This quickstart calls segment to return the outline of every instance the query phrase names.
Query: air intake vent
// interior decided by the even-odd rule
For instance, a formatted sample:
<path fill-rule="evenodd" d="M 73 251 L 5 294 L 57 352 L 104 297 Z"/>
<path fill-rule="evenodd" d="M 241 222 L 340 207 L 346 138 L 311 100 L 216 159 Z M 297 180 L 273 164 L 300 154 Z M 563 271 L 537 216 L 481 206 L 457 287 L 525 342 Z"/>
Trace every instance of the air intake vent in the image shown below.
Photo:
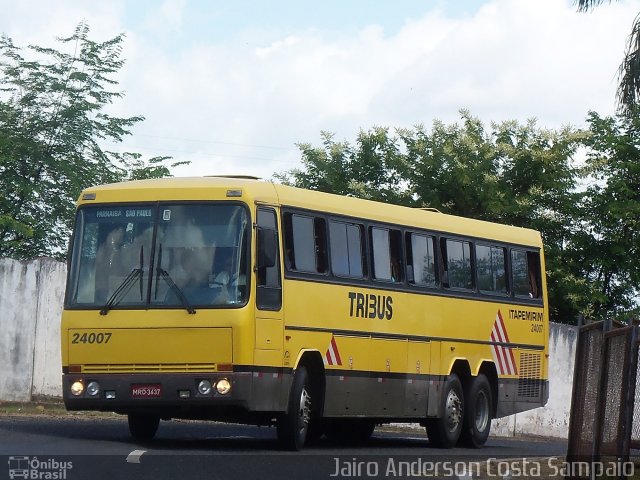
<path fill-rule="evenodd" d="M 157 372 L 176 373 L 199 372 L 213 372 L 217 371 L 217 364 L 210 364 L 88 364 L 82 366 L 82 373 L 152 373 Z"/>
<path fill-rule="evenodd" d="M 518 397 L 531 398 L 539 398 L 541 391 L 541 358 L 542 354 L 537 352 L 529 353 L 530 352 L 520 351 L 520 366 L 519 370 L 520 376 L 518 384 Z"/>

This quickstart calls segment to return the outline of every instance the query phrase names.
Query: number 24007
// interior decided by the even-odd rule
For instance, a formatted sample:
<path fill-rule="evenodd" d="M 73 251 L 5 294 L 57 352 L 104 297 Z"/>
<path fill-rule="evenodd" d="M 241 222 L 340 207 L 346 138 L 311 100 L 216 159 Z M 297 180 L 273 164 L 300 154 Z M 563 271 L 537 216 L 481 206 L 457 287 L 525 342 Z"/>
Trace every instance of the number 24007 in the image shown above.
<path fill-rule="evenodd" d="M 99 333 L 74 333 L 72 337 L 72 344 L 108 344 L 112 336 L 112 332 Z"/>

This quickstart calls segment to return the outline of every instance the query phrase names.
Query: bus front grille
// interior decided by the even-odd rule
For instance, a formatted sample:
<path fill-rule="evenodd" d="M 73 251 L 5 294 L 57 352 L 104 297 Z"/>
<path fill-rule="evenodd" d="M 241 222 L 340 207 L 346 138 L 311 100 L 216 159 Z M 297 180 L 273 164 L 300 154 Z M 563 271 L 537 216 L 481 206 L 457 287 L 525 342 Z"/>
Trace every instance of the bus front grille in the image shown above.
<path fill-rule="evenodd" d="M 208 363 L 204 364 L 91 364 L 82 366 L 82 373 L 151 373 L 160 372 L 175 373 L 198 372 L 213 372 L 217 371 L 217 364 L 213 363 Z"/>

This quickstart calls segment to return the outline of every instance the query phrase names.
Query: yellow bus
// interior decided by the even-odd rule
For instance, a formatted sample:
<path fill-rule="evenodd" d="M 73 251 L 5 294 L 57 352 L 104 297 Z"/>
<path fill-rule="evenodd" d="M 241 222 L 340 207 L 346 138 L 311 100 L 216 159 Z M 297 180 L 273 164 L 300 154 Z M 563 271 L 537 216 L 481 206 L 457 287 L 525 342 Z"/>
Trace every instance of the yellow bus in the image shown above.
<path fill-rule="evenodd" d="M 131 435 L 137 439 L 153 439 L 161 419 L 188 418 L 277 426 L 277 438 L 285 448 L 296 450 L 322 435 L 345 441 L 366 440 L 380 423 L 405 422 L 424 424 L 431 445 L 448 448 L 460 443 L 478 447 L 486 442 L 492 419 L 545 405 L 548 398 L 548 311 L 543 250 L 539 232 L 448 215 L 429 209 L 415 209 L 294 188 L 245 177 L 202 177 L 135 181 L 89 188 L 81 193 L 74 227 L 61 332 L 64 400 L 67 409 L 112 411 L 127 415 Z"/>

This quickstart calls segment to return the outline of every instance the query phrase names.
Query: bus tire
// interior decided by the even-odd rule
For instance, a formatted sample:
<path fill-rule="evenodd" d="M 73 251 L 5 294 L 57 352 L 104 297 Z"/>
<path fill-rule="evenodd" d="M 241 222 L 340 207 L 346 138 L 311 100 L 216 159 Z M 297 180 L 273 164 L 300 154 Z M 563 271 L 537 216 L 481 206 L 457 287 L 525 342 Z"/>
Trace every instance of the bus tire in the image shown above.
<path fill-rule="evenodd" d="M 311 414 L 312 402 L 310 384 L 308 377 L 307 371 L 305 367 L 299 367 L 295 373 L 289 399 L 287 412 L 279 417 L 277 423 L 277 437 L 280 444 L 284 449 L 294 451 L 300 450 L 304 446 L 309 429 Z"/>
<path fill-rule="evenodd" d="M 305 444 L 314 444 L 319 442 L 321 438 L 325 433 L 324 426 L 322 419 L 316 417 L 312 416 L 307 433 Z"/>
<path fill-rule="evenodd" d="M 464 398 L 462 385 L 457 375 L 453 373 L 444 381 L 441 410 L 441 416 L 437 418 L 428 418 L 426 422 L 426 429 L 430 444 L 438 448 L 451 448 L 456 445 L 460 437 L 462 431 L 464 415 Z"/>
<path fill-rule="evenodd" d="M 491 421 L 493 405 L 492 392 L 490 384 L 487 378 L 484 374 L 479 374 L 478 376 L 471 379 L 465 397 L 465 403 L 464 422 L 462 436 L 463 443 L 474 448 L 478 448 L 485 444 L 488 438 L 491 426 Z"/>
<path fill-rule="evenodd" d="M 136 414 L 128 414 L 128 423 L 130 434 L 135 440 L 142 441 L 147 441 L 153 439 L 158 430 L 160 418 L 154 415 Z"/>

